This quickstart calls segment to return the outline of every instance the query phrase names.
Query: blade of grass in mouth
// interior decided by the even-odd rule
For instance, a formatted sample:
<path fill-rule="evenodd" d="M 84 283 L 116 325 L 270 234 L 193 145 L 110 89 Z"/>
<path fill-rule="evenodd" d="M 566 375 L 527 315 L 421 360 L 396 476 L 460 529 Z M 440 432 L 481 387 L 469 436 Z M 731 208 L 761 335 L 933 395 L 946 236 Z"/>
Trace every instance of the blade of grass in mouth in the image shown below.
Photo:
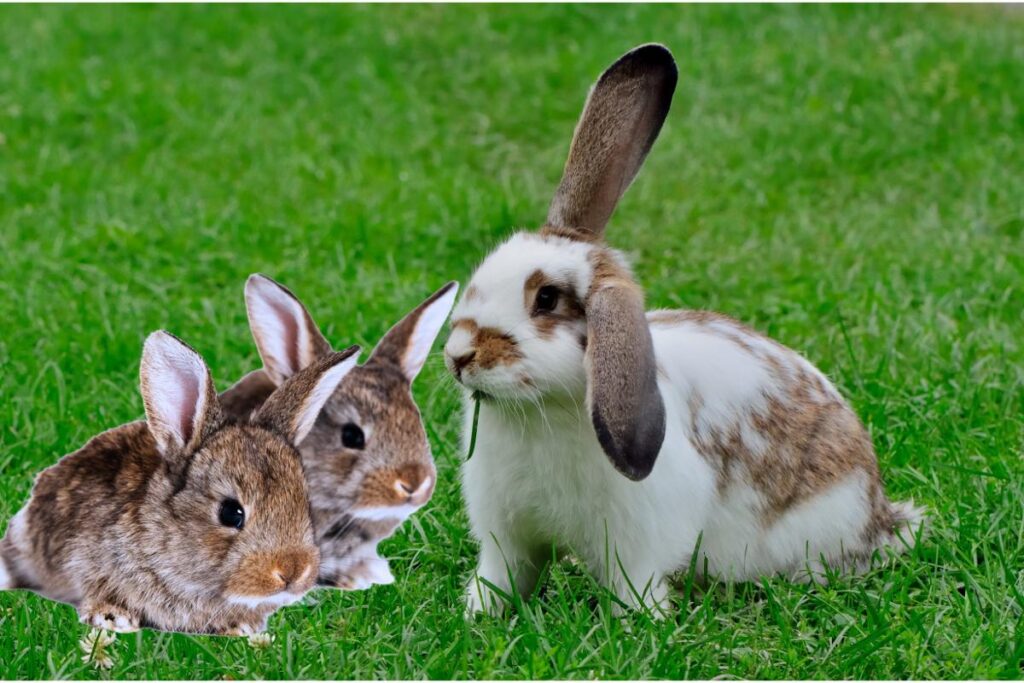
<path fill-rule="evenodd" d="M 471 458 L 475 450 L 480 410 L 480 405 L 482 396 L 480 392 L 474 392 L 471 397 L 474 403 L 473 418 L 471 428 L 471 436 L 470 443 L 466 458 L 467 462 Z"/>

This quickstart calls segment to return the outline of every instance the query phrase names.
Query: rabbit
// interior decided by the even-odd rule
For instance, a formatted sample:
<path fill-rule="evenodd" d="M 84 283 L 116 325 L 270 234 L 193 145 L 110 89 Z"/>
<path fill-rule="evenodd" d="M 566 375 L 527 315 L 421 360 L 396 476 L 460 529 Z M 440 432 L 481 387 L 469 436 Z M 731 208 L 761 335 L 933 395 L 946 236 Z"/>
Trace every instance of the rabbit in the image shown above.
<path fill-rule="evenodd" d="M 671 576 L 694 562 L 699 574 L 740 581 L 775 573 L 820 576 L 825 565 L 863 564 L 877 548 L 910 544 L 923 510 L 886 499 L 871 441 L 863 425 L 824 374 L 797 353 L 721 314 L 689 310 L 645 311 L 644 296 L 624 256 L 604 243 L 604 226 L 655 141 L 667 114 L 678 77 L 674 59 L 666 47 L 647 43 L 628 52 L 606 70 L 592 88 L 575 131 L 562 178 L 540 231 L 515 233 L 481 262 L 452 314 L 451 332 L 444 348 L 446 366 L 465 391 L 467 428 L 479 400 L 475 454 L 461 466 L 462 491 L 473 534 L 480 544 L 478 564 L 467 589 L 467 612 L 502 613 L 511 594 L 530 595 L 548 558 L 570 549 L 612 594 L 615 613 L 637 608 L 664 615 Z"/>
<path fill-rule="evenodd" d="M 104 432 L 38 475 L 29 502 L 14 516 L 0 545 L 0 588 L 26 589 L 75 606 L 83 624 L 124 633 L 144 628 L 216 635 L 246 635 L 262 631 L 271 612 L 296 600 L 314 586 L 319 562 L 300 457 L 294 445 L 310 432 L 325 401 L 356 362 L 358 347 L 325 356 L 275 391 L 245 426 L 231 423 L 222 415 L 208 367 L 196 352 L 168 332 L 151 333 L 144 345 L 140 375 L 146 418 Z"/>
<path fill-rule="evenodd" d="M 356 367 L 336 389 L 310 433 L 299 445 L 311 496 L 314 527 L 322 558 L 318 585 L 355 591 L 395 581 L 387 561 L 378 555 L 377 544 L 392 534 L 401 522 L 429 501 L 436 483 L 436 471 L 420 414 L 411 394 L 411 384 L 423 366 L 432 345 L 454 303 L 459 284 L 450 281 L 386 332 L 365 364 Z M 245 296 L 251 330 L 265 368 L 250 373 L 220 397 L 228 412 L 238 419 L 245 419 L 277 385 L 332 350 L 304 306 L 289 290 L 265 276 L 253 274 L 246 283 Z"/>

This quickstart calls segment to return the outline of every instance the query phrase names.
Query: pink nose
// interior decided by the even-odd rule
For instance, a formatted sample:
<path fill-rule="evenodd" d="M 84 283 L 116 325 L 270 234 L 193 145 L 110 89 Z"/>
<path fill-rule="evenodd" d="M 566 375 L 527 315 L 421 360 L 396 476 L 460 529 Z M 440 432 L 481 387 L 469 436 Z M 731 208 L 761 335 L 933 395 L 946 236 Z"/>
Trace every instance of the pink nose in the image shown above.
<path fill-rule="evenodd" d="M 314 563 L 308 553 L 302 552 L 293 552 L 278 556 L 272 570 L 272 574 L 275 580 L 280 583 L 282 590 L 303 584 L 309 580 L 311 574 L 314 570 Z"/>
<path fill-rule="evenodd" d="M 433 480 L 433 468 L 419 464 L 411 464 L 400 469 L 394 484 L 399 494 L 414 499 L 419 498 L 423 500 L 414 500 L 413 502 L 423 503 L 429 495 Z"/>

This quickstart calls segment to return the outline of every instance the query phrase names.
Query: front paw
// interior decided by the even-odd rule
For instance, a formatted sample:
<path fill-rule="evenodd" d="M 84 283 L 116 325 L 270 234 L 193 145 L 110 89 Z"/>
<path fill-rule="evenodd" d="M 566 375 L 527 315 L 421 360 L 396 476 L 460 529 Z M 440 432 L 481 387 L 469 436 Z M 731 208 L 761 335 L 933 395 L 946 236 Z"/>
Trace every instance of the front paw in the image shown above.
<path fill-rule="evenodd" d="M 365 590 L 375 585 L 388 585 L 394 583 L 395 579 L 391 571 L 387 560 L 376 556 L 360 560 L 355 564 L 344 571 L 340 571 L 324 583 L 336 588 L 347 591 Z"/>
<path fill-rule="evenodd" d="M 265 632 L 266 628 L 266 621 L 256 623 L 250 622 L 233 621 L 216 626 L 211 629 L 211 633 L 215 635 L 231 637 L 247 637 Z"/>
<path fill-rule="evenodd" d="M 263 625 L 243 624 L 239 624 L 224 631 L 224 635 L 234 637 L 247 637 L 259 633 L 263 633 L 265 629 Z"/>
<path fill-rule="evenodd" d="M 395 583 L 395 578 L 391 571 L 387 560 L 379 557 L 372 557 L 364 560 L 357 565 L 358 572 L 372 585 L 389 585 Z"/>
<path fill-rule="evenodd" d="M 141 621 L 138 615 L 133 614 L 122 608 L 108 603 L 91 604 L 79 611 L 80 622 L 94 628 L 121 633 L 129 633 L 138 631 L 141 626 Z"/>
<path fill-rule="evenodd" d="M 505 612 L 508 603 L 504 598 L 478 578 L 473 576 L 468 586 L 466 593 L 466 618 L 472 618 L 480 614 L 485 614 L 495 617 L 501 617 Z"/>

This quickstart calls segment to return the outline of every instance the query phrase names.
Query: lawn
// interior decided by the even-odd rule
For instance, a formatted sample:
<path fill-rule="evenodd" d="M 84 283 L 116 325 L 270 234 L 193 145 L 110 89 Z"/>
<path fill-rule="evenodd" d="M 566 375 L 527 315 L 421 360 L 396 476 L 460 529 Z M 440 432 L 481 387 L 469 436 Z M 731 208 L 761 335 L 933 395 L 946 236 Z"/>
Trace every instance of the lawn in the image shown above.
<path fill-rule="evenodd" d="M 35 473 L 95 433 L 141 415 L 136 375 L 143 338 L 165 327 L 198 347 L 222 387 L 258 364 L 241 301 L 246 275 L 259 270 L 289 285 L 305 300 L 332 343 L 371 346 L 393 321 L 450 278 L 464 282 L 489 248 L 516 226 L 536 226 L 544 216 L 587 88 L 605 66 L 634 44 L 656 40 L 671 46 L 680 65 L 680 86 L 662 136 L 608 229 L 609 242 L 630 251 L 652 307 L 710 308 L 734 315 L 804 353 L 834 379 L 870 428 L 892 498 L 922 501 L 933 511 L 933 529 L 917 550 L 887 568 L 819 588 L 784 582 L 683 589 L 672 619 L 612 618 L 609 597 L 569 561 L 552 567 L 543 592 L 502 619 L 464 620 L 460 597 L 476 554 L 458 492 L 459 396 L 436 352 L 416 385 L 441 477 L 433 502 L 383 546 L 399 581 L 361 593 L 321 592 L 273 617 L 274 642 L 261 650 L 242 640 L 145 633 L 117 638 L 109 673 L 80 661 L 79 641 L 86 633 L 70 608 L 24 593 L 0 593 L 0 678 L 750 677 L 1021 678 L 1024 667 L 1024 387 L 1024 12 L 1007 7 L 711 7 L 630 6 L 460 7 L 4 7 L 0 13 L 0 527 L 25 502 Z"/>

